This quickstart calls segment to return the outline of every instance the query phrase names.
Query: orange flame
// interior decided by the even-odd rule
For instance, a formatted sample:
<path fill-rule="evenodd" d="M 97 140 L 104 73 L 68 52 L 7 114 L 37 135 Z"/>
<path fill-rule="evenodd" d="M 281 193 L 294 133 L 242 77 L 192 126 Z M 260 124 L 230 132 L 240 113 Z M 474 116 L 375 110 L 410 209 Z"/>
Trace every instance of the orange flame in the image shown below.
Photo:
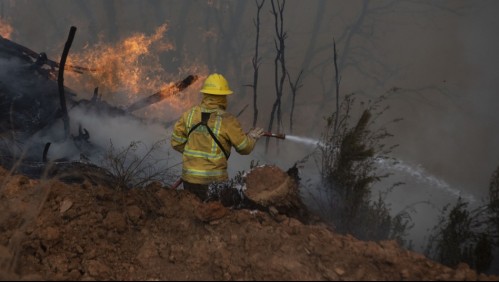
<path fill-rule="evenodd" d="M 13 30 L 12 26 L 4 20 L 5 19 L 0 18 L 0 36 L 7 39 L 11 39 L 11 37 Z"/>
<path fill-rule="evenodd" d="M 91 93 L 95 87 L 99 87 L 99 93 L 107 100 L 111 100 L 112 104 L 128 106 L 137 101 L 152 94 L 172 86 L 175 82 L 189 74 L 196 75 L 201 78 L 206 71 L 206 67 L 197 65 L 186 67 L 179 70 L 179 75 L 168 74 L 160 64 L 159 53 L 174 49 L 172 44 L 163 40 L 164 35 L 167 30 L 167 25 L 165 24 L 156 29 L 155 33 L 149 36 L 142 34 L 135 34 L 115 44 L 104 44 L 100 43 L 91 49 L 86 46 L 83 52 L 70 54 L 68 58 L 68 64 L 88 67 L 96 71 L 79 74 L 68 72 L 68 86 L 75 88 L 84 89 L 86 93 Z M 190 106 L 196 101 L 195 97 L 199 96 L 200 83 L 196 82 L 180 94 L 167 98 L 168 107 L 178 112 Z M 164 115 L 165 111 L 163 102 L 159 102 L 139 111 L 134 114 L 157 117 Z"/>
<path fill-rule="evenodd" d="M 158 103 L 153 104 L 135 112 L 133 113 L 148 117 L 154 117 L 165 120 L 169 120 L 173 118 L 178 118 L 179 113 L 184 110 L 198 102 L 200 98 L 199 90 L 206 75 L 205 75 L 199 78 L 190 86 L 182 92 L 174 95 L 170 95 L 175 87 L 174 83 L 169 84 L 160 90 L 161 95 L 168 96 L 168 98 Z M 164 103 L 168 103 L 168 110 L 165 111 Z"/>
<path fill-rule="evenodd" d="M 153 51 L 154 44 L 161 40 L 167 28 L 166 24 L 159 27 L 153 35 L 149 36 L 142 34 L 136 34 L 129 37 L 114 45 L 97 44 L 92 50 L 88 49 L 78 54 L 73 54 L 68 58 L 69 64 L 75 65 L 88 66 L 96 71 L 89 73 L 91 81 L 86 83 L 92 84 L 105 92 L 125 94 L 127 99 L 134 99 L 133 97 L 140 93 L 151 93 L 156 91 L 163 84 L 158 80 L 151 79 L 153 76 L 164 75 L 157 56 Z M 162 51 L 174 49 L 172 45 L 167 45 L 164 43 L 159 46 Z M 77 81 L 82 82 L 78 76 Z"/>

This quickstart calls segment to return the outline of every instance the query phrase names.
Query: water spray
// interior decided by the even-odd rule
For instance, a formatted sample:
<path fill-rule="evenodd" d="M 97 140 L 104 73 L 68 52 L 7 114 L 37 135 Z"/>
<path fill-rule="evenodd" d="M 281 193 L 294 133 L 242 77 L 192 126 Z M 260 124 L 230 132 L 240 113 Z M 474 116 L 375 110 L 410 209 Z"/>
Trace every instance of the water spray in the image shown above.
<path fill-rule="evenodd" d="M 310 146 L 312 146 L 327 147 L 319 140 L 315 139 L 306 137 L 302 137 L 298 136 L 280 133 L 264 132 L 263 136 L 276 138 L 283 139 L 299 143 Z"/>
<path fill-rule="evenodd" d="M 286 139 L 286 135 L 281 133 L 264 132 L 263 135 L 264 136 L 268 137 L 272 137 L 282 139 Z"/>

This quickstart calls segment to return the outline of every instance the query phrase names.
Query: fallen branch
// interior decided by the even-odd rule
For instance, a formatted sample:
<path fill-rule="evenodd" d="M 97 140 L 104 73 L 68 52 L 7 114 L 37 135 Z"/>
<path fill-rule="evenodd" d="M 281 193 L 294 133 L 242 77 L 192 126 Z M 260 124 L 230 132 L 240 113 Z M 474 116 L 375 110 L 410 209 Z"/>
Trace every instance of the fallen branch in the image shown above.
<path fill-rule="evenodd" d="M 129 112 L 133 112 L 144 107 L 148 106 L 163 100 L 164 99 L 173 96 L 182 91 L 188 87 L 198 79 L 198 75 L 189 75 L 184 79 L 171 86 L 161 90 L 158 92 L 136 102 L 129 106 L 125 111 Z"/>

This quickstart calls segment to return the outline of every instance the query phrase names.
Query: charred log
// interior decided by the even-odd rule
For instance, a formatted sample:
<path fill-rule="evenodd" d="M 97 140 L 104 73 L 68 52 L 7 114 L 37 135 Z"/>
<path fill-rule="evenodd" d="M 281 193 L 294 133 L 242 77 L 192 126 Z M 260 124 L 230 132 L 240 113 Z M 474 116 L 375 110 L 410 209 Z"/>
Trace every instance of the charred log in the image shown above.
<path fill-rule="evenodd" d="M 34 51 L 26 47 L 14 42 L 0 36 L 0 53 L 5 54 L 9 57 L 16 57 L 20 58 L 25 62 L 31 64 L 36 65 L 40 67 L 46 64 L 50 69 L 50 73 L 56 73 L 60 66 L 60 64 L 52 60 L 48 59 L 46 54 L 44 52 L 40 53 Z M 65 65 L 64 69 L 78 73 L 89 72 L 97 71 L 95 69 L 73 65 Z"/>
<path fill-rule="evenodd" d="M 34 179 L 57 179 L 66 183 L 84 183 L 82 182 L 87 181 L 94 185 L 106 185 L 112 187 L 116 180 L 114 176 L 106 169 L 90 163 L 75 161 L 55 161 L 44 163 L 46 162 L 21 162 L 14 166 L 15 160 L 7 157 L 8 158 L 0 158 L 0 165 L 12 171 L 13 174 L 22 174 Z"/>
<path fill-rule="evenodd" d="M 198 79 L 198 75 L 189 75 L 184 79 L 169 87 L 161 90 L 160 91 L 145 98 L 134 103 L 125 110 L 130 113 L 142 108 L 149 106 L 153 104 L 161 101 L 166 98 L 173 96 L 182 91 L 188 87 Z"/>
<path fill-rule="evenodd" d="M 42 161 L 45 163 L 47 163 L 47 156 L 49 148 L 50 148 L 51 142 L 47 142 L 45 145 L 42 157 Z"/>
<path fill-rule="evenodd" d="M 18 57 L 20 58 L 24 61 L 29 63 L 33 63 L 38 58 L 40 54 L 28 48 L 0 36 L 0 49 L 1 53 L 6 55 L 10 57 Z"/>
<path fill-rule="evenodd" d="M 91 103 L 95 103 L 101 100 L 99 99 L 101 98 L 98 93 L 98 88 L 97 86 L 94 90 L 94 93 L 91 100 L 90 101 Z"/>
<path fill-rule="evenodd" d="M 67 183 L 84 183 L 82 182 L 87 181 L 94 185 L 105 185 L 111 187 L 113 187 L 116 182 L 115 178 L 108 170 L 93 164 L 82 162 L 57 162 L 52 165 L 48 167 L 47 176 L 49 178 L 54 178 Z"/>

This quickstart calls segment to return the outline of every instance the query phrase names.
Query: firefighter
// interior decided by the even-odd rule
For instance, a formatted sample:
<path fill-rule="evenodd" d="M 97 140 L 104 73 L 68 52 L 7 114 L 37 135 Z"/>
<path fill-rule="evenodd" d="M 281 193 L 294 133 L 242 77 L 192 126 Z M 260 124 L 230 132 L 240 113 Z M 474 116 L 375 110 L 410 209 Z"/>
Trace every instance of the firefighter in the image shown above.
<path fill-rule="evenodd" d="M 264 133 L 263 128 L 254 128 L 245 133 L 236 117 L 226 111 L 227 105 L 227 96 L 232 94 L 227 81 L 221 74 L 213 73 L 207 77 L 201 90 L 203 94 L 202 102 L 183 113 L 180 119 L 175 123 L 171 138 L 171 146 L 177 151 L 182 153 L 183 162 L 181 179 L 185 190 L 190 191 L 203 201 L 208 200 L 208 189 L 210 184 L 226 181 L 228 179 L 227 166 L 232 146 L 240 155 L 246 155 L 252 152 L 256 142 Z"/>

